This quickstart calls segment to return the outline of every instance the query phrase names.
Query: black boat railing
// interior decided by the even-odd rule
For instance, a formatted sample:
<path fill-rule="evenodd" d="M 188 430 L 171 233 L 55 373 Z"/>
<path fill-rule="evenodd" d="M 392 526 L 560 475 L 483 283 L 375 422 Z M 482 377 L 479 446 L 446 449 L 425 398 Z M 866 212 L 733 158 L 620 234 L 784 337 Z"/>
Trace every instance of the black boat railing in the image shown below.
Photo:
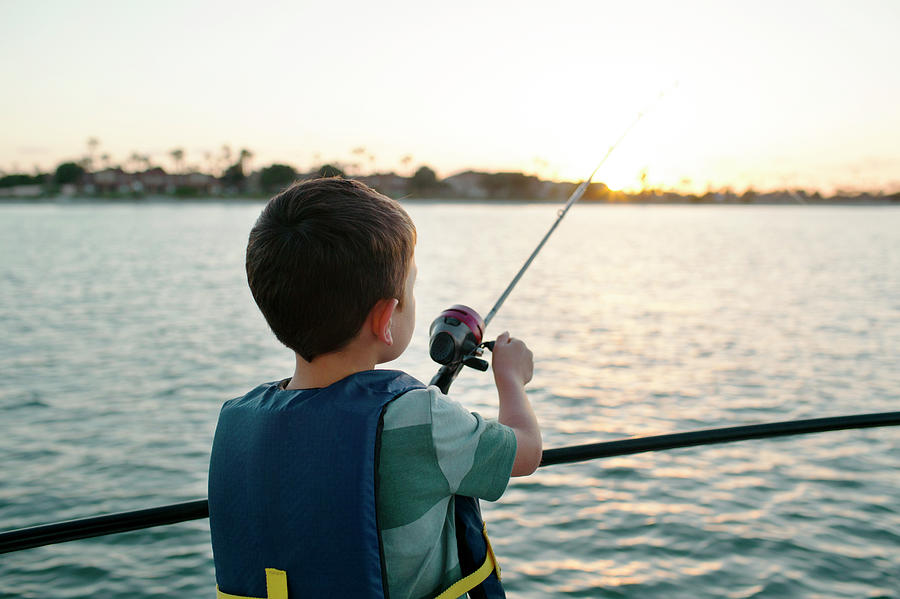
<path fill-rule="evenodd" d="M 883 412 L 720 428 L 604 442 L 545 450 L 541 462 L 541 467 L 647 452 L 749 440 L 841 430 L 893 426 L 900 425 L 900 412 Z M 192 501 L 132 511 L 40 525 L 0 533 L 0 554 L 23 550 L 41 546 L 201 519 L 209 516 L 207 499 Z"/>

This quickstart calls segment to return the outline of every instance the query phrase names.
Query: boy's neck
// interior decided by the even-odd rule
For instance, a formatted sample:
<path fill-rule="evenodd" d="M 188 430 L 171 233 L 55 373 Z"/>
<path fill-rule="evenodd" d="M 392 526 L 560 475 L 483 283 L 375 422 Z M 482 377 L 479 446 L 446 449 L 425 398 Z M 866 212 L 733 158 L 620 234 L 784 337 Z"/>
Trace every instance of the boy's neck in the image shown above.
<path fill-rule="evenodd" d="M 371 370 L 378 364 L 394 360 L 406 348 L 414 326 L 407 322 L 414 311 L 401 316 L 402 320 L 395 327 L 402 332 L 402 341 L 396 345 L 391 334 L 392 316 L 399 315 L 395 311 L 399 303 L 397 299 L 387 299 L 376 302 L 357 334 L 338 350 L 316 356 L 312 361 L 307 361 L 295 352 L 295 373 L 284 389 L 301 389 L 324 388 L 353 374 Z"/>
<path fill-rule="evenodd" d="M 355 373 L 374 369 L 377 362 L 376 357 L 355 351 L 351 348 L 318 356 L 312 362 L 308 362 L 295 353 L 296 359 L 295 372 L 284 388 L 288 390 L 300 389 L 324 388 Z"/>

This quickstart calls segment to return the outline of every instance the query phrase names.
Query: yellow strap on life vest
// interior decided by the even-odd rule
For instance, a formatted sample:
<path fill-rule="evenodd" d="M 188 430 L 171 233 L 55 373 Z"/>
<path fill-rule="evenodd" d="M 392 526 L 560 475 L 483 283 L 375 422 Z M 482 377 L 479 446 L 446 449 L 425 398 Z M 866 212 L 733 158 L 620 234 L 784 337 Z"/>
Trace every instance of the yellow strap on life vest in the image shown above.
<path fill-rule="evenodd" d="M 453 584 L 437 596 L 435 599 L 455 599 L 462 596 L 485 580 L 492 572 L 496 571 L 498 579 L 501 579 L 501 569 L 492 548 L 485 525 L 482 532 L 485 538 L 487 551 L 483 564 L 475 571 Z M 266 599 L 288 599 L 288 593 L 285 571 L 271 568 L 265 568 L 267 595 Z M 222 591 L 216 586 L 216 599 L 263 599 L 229 594 Z"/>
<path fill-rule="evenodd" d="M 492 548 L 486 529 L 486 524 L 483 528 L 483 534 L 485 538 L 487 550 L 484 563 L 475 571 L 453 584 L 436 597 L 435 599 L 455 599 L 462 596 L 485 580 L 495 570 L 499 581 L 501 578 L 501 569 Z"/>
<path fill-rule="evenodd" d="M 288 592 L 285 571 L 271 568 L 265 568 L 266 579 L 267 595 L 266 599 L 288 599 Z M 234 595 L 222 592 L 217 585 L 216 590 L 216 595 L 217 599 L 259 599 L 256 598 Z"/>

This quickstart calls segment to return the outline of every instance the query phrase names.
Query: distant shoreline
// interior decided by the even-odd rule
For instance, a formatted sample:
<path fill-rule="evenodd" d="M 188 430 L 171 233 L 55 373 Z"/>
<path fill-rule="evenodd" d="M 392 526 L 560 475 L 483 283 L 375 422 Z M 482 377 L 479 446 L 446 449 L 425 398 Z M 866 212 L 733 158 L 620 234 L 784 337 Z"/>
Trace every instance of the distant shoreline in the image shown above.
<path fill-rule="evenodd" d="M 294 183 L 318 177 L 345 176 L 341 170 L 329 164 L 303 174 L 289 165 L 275 164 L 247 173 L 243 161 L 239 160 L 219 176 L 197 171 L 169 173 L 159 166 L 149 166 L 144 170 L 127 171 L 118 166 L 91 172 L 78 163 L 62 163 L 53 174 L 14 174 L 0 177 L 0 201 L 10 197 L 13 201 L 80 202 L 186 202 L 195 201 L 252 202 L 266 199 Z M 387 196 L 406 201 L 549 203 L 564 202 L 579 186 L 573 182 L 545 180 L 520 172 L 496 172 L 464 171 L 439 180 L 433 169 L 423 165 L 410 178 L 393 172 L 354 175 L 352 178 Z M 803 189 L 757 190 L 750 187 L 739 193 L 729 188 L 692 193 L 649 187 L 629 192 L 612 189 L 602 182 L 590 182 L 584 191 L 582 201 L 609 204 L 729 204 L 796 205 L 881 205 L 900 204 L 900 191 L 842 189 L 828 195 Z"/>
<path fill-rule="evenodd" d="M 137 197 L 70 196 L 28 197 L 0 196 L 0 205 L 49 205 L 72 206 L 103 205 L 107 206 L 122 205 L 188 205 L 235 204 L 264 204 L 271 196 L 216 196 L 179 198 L 167 195 L 153 195 Z M 802 206 L 814 207 L 819 206 L 900 206 L 900 199 L 895 196 L 880 198 L 870 196 L 865 198 L 824 198 L 804 203 L 793 201 L 759 199 L 754 201 L 710 201 L 702 199 L 686 199 L 649 200 L 639 199 L 614 201 L 593 199 L 582 199 L 579 203 L 585 205 L 620 206 Z M 401 197 L 396 199 L 402 203 L 417 204 L 508 205 L 559 205 L 565 201 L 546 198 L 451 198 Z"/>

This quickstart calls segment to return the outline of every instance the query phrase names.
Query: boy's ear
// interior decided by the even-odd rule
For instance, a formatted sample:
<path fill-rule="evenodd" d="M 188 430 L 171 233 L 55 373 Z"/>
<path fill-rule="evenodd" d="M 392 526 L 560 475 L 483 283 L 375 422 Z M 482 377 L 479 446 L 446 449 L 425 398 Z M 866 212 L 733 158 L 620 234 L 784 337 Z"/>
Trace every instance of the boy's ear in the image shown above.
<path fill-rule="evenodd" d="M 392 345 L 393 343 L 391 332 L 391 321 L 394 313 L 400 301 L 395 298 L 379 300 L 372 309 L 371 314 L 371 320 L 372 332 L 376 337 L 387 345 Z"/>

